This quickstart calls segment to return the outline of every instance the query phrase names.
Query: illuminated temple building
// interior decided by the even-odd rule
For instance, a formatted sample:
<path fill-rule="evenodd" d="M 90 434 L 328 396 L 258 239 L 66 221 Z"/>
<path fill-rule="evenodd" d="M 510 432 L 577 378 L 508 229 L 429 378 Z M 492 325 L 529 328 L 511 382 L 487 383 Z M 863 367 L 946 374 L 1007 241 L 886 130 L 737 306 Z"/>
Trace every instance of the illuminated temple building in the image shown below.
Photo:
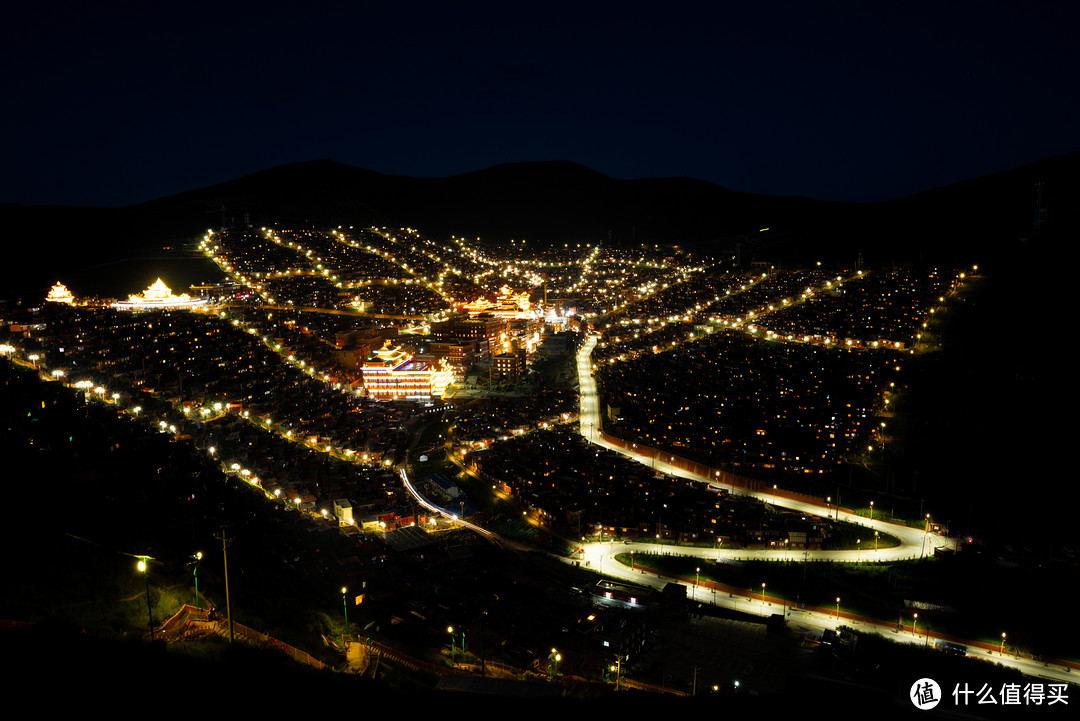
<path fill-rule="evenodd" d="M 462 308 L 471 316 L 489 314 L 501 319 L 523 319 L 537 315 L 537 311 L 533 308 L 528 291 L 514 293 L 508 286 L 504 285 L 497 296 L 495 301 L 490 301 L 482 297 L 470 303 L 463 304 Z"/>
<path fill-rule="evenodd" d="M 452 377 L 452 373 L 443 362 L 438 366 L 426 362 L 413 360 L 411 356 L 399 346 L 392 346 L 388 340 L 381 349 L 375 350 L 362 366 L 363 384 L 369 397 L 378 400 L 407 400 L 428 401 L 442 396 Z"/>
<path fill-rule="evenodd" d="M 74 298 L 70 291 L 62 284 L 58 282 L 56 285 L 52 286 L 45 300 L 48 302 L 61 303 L 70 305 L 74 304 Z"/>
<path fill-rule="evenodd" d="M 180 309 L 198 307 L 205 305 L 207 300 L 200 298 L 192 299 L 186 294 L 175 296 L 159 277 L 142 295 L 133 294 L 125 301 L 119 301 L 113 304 L 114 308 L 125 310 Z"/>

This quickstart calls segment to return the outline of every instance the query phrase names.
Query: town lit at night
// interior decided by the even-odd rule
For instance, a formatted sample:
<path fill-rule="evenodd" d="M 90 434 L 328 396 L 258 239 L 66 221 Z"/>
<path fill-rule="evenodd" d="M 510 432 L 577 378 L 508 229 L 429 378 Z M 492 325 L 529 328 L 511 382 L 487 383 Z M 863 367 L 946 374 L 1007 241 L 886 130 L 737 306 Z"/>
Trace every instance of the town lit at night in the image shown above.
<path fill-rule="evenodd" d="M 805 4 L 766 2 L 668 7 L 354 3 L 248 9 L 22 3 L 9 8 L 5 170 L 0 180 L 0 440 L 8 489 L 0 620 L 11 690 L 61 689 L 46 705 L 132 715 L 186 697 L 197 715 L 225 684 L 248 715 L 465 708 L 475 716 L 503 716 L 516 705 L 559 717 L 673 715 L 772 719 L 916 716 L 987 719 L 1071 719 L 1080 700 L 1080 632 L 1069 607 L 1080 571 L 1075 515 L 1080 502 L 1062 416 L 1071 377 L 1059 371 L 1072 275 L 1066 252 L 1080 231 L 1073 7 L 1063 4 Z"/>

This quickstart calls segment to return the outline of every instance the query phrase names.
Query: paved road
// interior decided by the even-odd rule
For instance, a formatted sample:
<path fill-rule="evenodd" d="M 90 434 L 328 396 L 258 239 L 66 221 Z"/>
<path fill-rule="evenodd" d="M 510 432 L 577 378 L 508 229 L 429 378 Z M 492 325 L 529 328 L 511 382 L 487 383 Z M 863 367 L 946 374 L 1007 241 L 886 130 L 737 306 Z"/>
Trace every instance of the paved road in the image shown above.
<path fill-rule="evenodd" d="M 834 610 L 816 611 L 796 608 L 766 593 L 764 600 L 756 589 L 751 595 L 732 595 L 695 584 L 694 579 L 678 580 L 642 570 L 636 563 L 633 570 L 614 559 L 616 554 L 631 552 L 656 552 L 656 544 L 626 544 L 618 542 L 587 543 L 583 564 L 605 576 L 641 586 L 659 589 L 674 581 L 687 586 L 687 596 L 691 602 L 716 606 L 763 617 L 783 613 L 792 632 L 816 638 L 825 630 L 847 625 L 862 633 L 873 633 L 896 643 L 929 645 L 934 643 L 934 633 L 927 638 L 925 630 L 917 626 L 913 633 L 910 624 L 898 631 L 895 623 L 853 617 L 847 613 L 841 603 L 838 616 Z M 969 656 L 1012 667 L 1027 675 L 1072 684 L 1080 683 L 1075 674 L 1058 661 L 1042 662 L 1026 658 L 1018 658 L 1007 652 L 1003 655 L 996 649 L 980 648 L 968 640 Z M 565 559 L 571 563 L 581 562 L 583 557 L 579 553 L 575 559 Z M 680 555 L 691 549 L 678 548 Z"/>
<path fill-rule="evenodd" d="M 590 336 L 577 355 L 580 407 L 580 433 L 591 442 L 614 451 L 669 475 L 704 481 L 740 494 L 751 495 L 776 506 L 820 516 L 830 513 L 838 518 L 868 528 L 863 549 L 848 551 L 804 551 L 700 549 L 680 547 L 680 555 L 697 555 L 713 559 L 722 558 L 749 560 L 824 560 L 850 562 L 865 561 L 891 561 L 916 558 L 933 554 L 934 549 L 941 547 L 955 550 L 955 540 L 918 529 L 866 518 L 821 504 L 778 498 L 769 493 L 759 494 L 724 486 L 713 479 L 686 471 L 664 462 L 609 443 L 600 436 L 599 400 L 592 372 L 590 356 L 597 342 L 596 336 Z M 900 539 L 900 546 L 875 551 L 873 547 L 874 530 Z M 649 549 L 655 550 L 655 545 L 648 544 Z"/>

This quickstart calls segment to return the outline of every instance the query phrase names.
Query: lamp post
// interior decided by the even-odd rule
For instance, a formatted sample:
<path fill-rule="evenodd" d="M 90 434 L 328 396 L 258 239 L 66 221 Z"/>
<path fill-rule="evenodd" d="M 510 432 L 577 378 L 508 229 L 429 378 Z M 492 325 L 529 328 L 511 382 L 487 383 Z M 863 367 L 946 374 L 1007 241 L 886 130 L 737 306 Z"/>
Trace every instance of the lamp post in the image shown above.
<path fill-rule="evenodd" d="M 1006 636 L 1006 632 L 1002 632 L 1001 637 L 1001 646 L 1000 644 L 999 654 L 1003 656 L 1003 649 L 1005 641 Z"/>
<path fill-rule="evenodd" d="M 142 573 L 144 577 L 145 587 L 145 592 L 147 600 L 148 620 L 148 625 L 151 641 L 155 640 L 152 615 L 152 609 L 149 589 L 148 572 L 148 564 L 149 556 L 140 556 L 137 565 L 138 571 Z"/>
<path fill-rule="evenodd" d="M 194 555 L 193 572 L 195 587 L 195 598 L 197 611 L 201 609 L 198 588 L 198 566 L 203 555 L 201 551 L 199 551 Z"/>
<path fill-rule="evenodd" d="M 870 509 L 870 519 L 872 522 L 873 518 L 873 510 L 874 502 L 870 501 L 869 505 Z"/>
<path fill-rule="evenodd" d="M 696 567 L 696 578 L 692 598 L 696 601 L 696 589 L 700 582 L 700 567 Z"/>
<path fill-rule="evenodd" d="M 838 622 L 839 618 L 839 611 L 840 597 L 836 597 L 836 619 Z"/>
<path fill-rule="evenodd" d="M 861 562 L 861 539 L 857 539 L 856 543 L 857 547 L 857 562 Z"/>
<path fill-rule="evenodd" d="M 451 645 L 451 662 L 452 666 L 456 666 L 455 655 L 455 643 L 454 630 L 452 626 L 449 626 L 447 630 L 450 635 Z"/>
<path fill-rule="evenodd" d="M 924 538 L 926 542 L 927 546 L 927 556 L 931 551 L 930 547 L 929 536 L 929 532 L 930 514 L 926 514 L 926 525 Z"/>
<path fill-rule="evenodd" d="M 762 590 L 762 599 L 763 609 L 765 605 L 765 593 L 766 583 L 762 582 L 761 586 Z"/>
<path fill-rule="evenodd" d="M 347 587 L 343 586 L 341 589 L 343 604 L 345 625 L 343 635 L 343 646 L 347 649 L 347 640 L 350 636 L 347 612 Z"/>
<path fill-rule="evenodd" d="M 549 682 L 553 680 L 554 676 L 558 674 L 558 666 L 561 659 L 561 654 L 559 654 L 555 648 L 552 648 L 548 658 L 549 662 Z"/>
<path fill-rule="evenodd" d="M 916 635 L 916 630 L 918 614 L 917 615 L 917 612 L 913 614 L 913 627 L 912 632 L 914 638 Z"/>

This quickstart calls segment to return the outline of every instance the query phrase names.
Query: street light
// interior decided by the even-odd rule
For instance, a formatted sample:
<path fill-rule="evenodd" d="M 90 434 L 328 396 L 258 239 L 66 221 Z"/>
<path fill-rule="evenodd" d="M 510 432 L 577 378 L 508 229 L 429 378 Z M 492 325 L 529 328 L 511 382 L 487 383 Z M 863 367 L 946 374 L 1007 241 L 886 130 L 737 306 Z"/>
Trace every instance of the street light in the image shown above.
<path fill-rule="evenodd" d="M 195 584 L 195 591 L 196 609 L 201 611 L 198 587 L 198 565 L 203 555 L 201 551 L 194 554 L 193 573 Z"/>
<path fill-rule="evenodd" d="M 1006 636 L 1006 632 L 1002 632 L 1001 637 L 1001 645 L 999 650 L 999 654 L 1003 656 L 1003 649 L 1005 641 Z"/>
<path fill-rule="evenodd" d="M 914 638 L 916 635 L 916 630 L 918 614 L 917 615 L 917 612 L 913 614 L 913 625 L 912 634 Z"/>
<path fill-rule="evenodd" d="M 763 608 L 765 604 L 765 591 L 766 583 L 763 581 L 761 585 L 762 589 L 762 598 Z"/>
<path fill-rule="evenodd" d="M 931 550 L 931 544 L 929 541 L 929 532 L 930 514 L 926 514 L 926 525 L 925 529 L 924 542 L 926 543 L 927 549 L 926 553 L 928 554 Z"/>
<path fill-rule="evenodd" d="M 696 589 L 700 582 L 700 567 L 696 567 L 696 575 L 695 586 L 693 592 L 692 598 L 696 600 Z"/>
<path fill-rule="evenodd" d="M 552 648 L 548 658 L 549 662 L 549 683 L 558 673 L 558 665 L 561 660 L 561 654 L 559 654 L 555 648 Z"/>
<path fill-rule="evenodd" d="M 347 649 L 347 639 L 350 635 L 347 613 L 347 587 L 342 586 L 341 590 L 343 603 L 345 626 L 343 636 L 343 646 Z"/>
<path fill-rule="evenodd" d="M 149 589 L 148 572 L 148 564 L 149 556 L 140 556 L 137 565 L 138 571 L 143 574 L 145 583 L 145 591 L 147 600 L 148 618 L 148 624 L 151 640 L 154 641 L 154 633 L 151 602 Z"/>
<path fill-rule="evenodd" d="M 870 500 L 869 504 L 870 510 L 870 519 L 872 522 L 873 518 L 873 510 L 874 502 Z"/>
<path fill-rule="evenodd" d="M 836 597 L 836 619 L 838 622 L 839 618 L 839 611 L 840 597 Z"/>
<path fill-rule="evenodd" d="M 616 673 L 616 677 L 615 690 L 618 691 L 621 677 L 621 656 L 616 655 L 616 663 L 609 668 Z"/>

